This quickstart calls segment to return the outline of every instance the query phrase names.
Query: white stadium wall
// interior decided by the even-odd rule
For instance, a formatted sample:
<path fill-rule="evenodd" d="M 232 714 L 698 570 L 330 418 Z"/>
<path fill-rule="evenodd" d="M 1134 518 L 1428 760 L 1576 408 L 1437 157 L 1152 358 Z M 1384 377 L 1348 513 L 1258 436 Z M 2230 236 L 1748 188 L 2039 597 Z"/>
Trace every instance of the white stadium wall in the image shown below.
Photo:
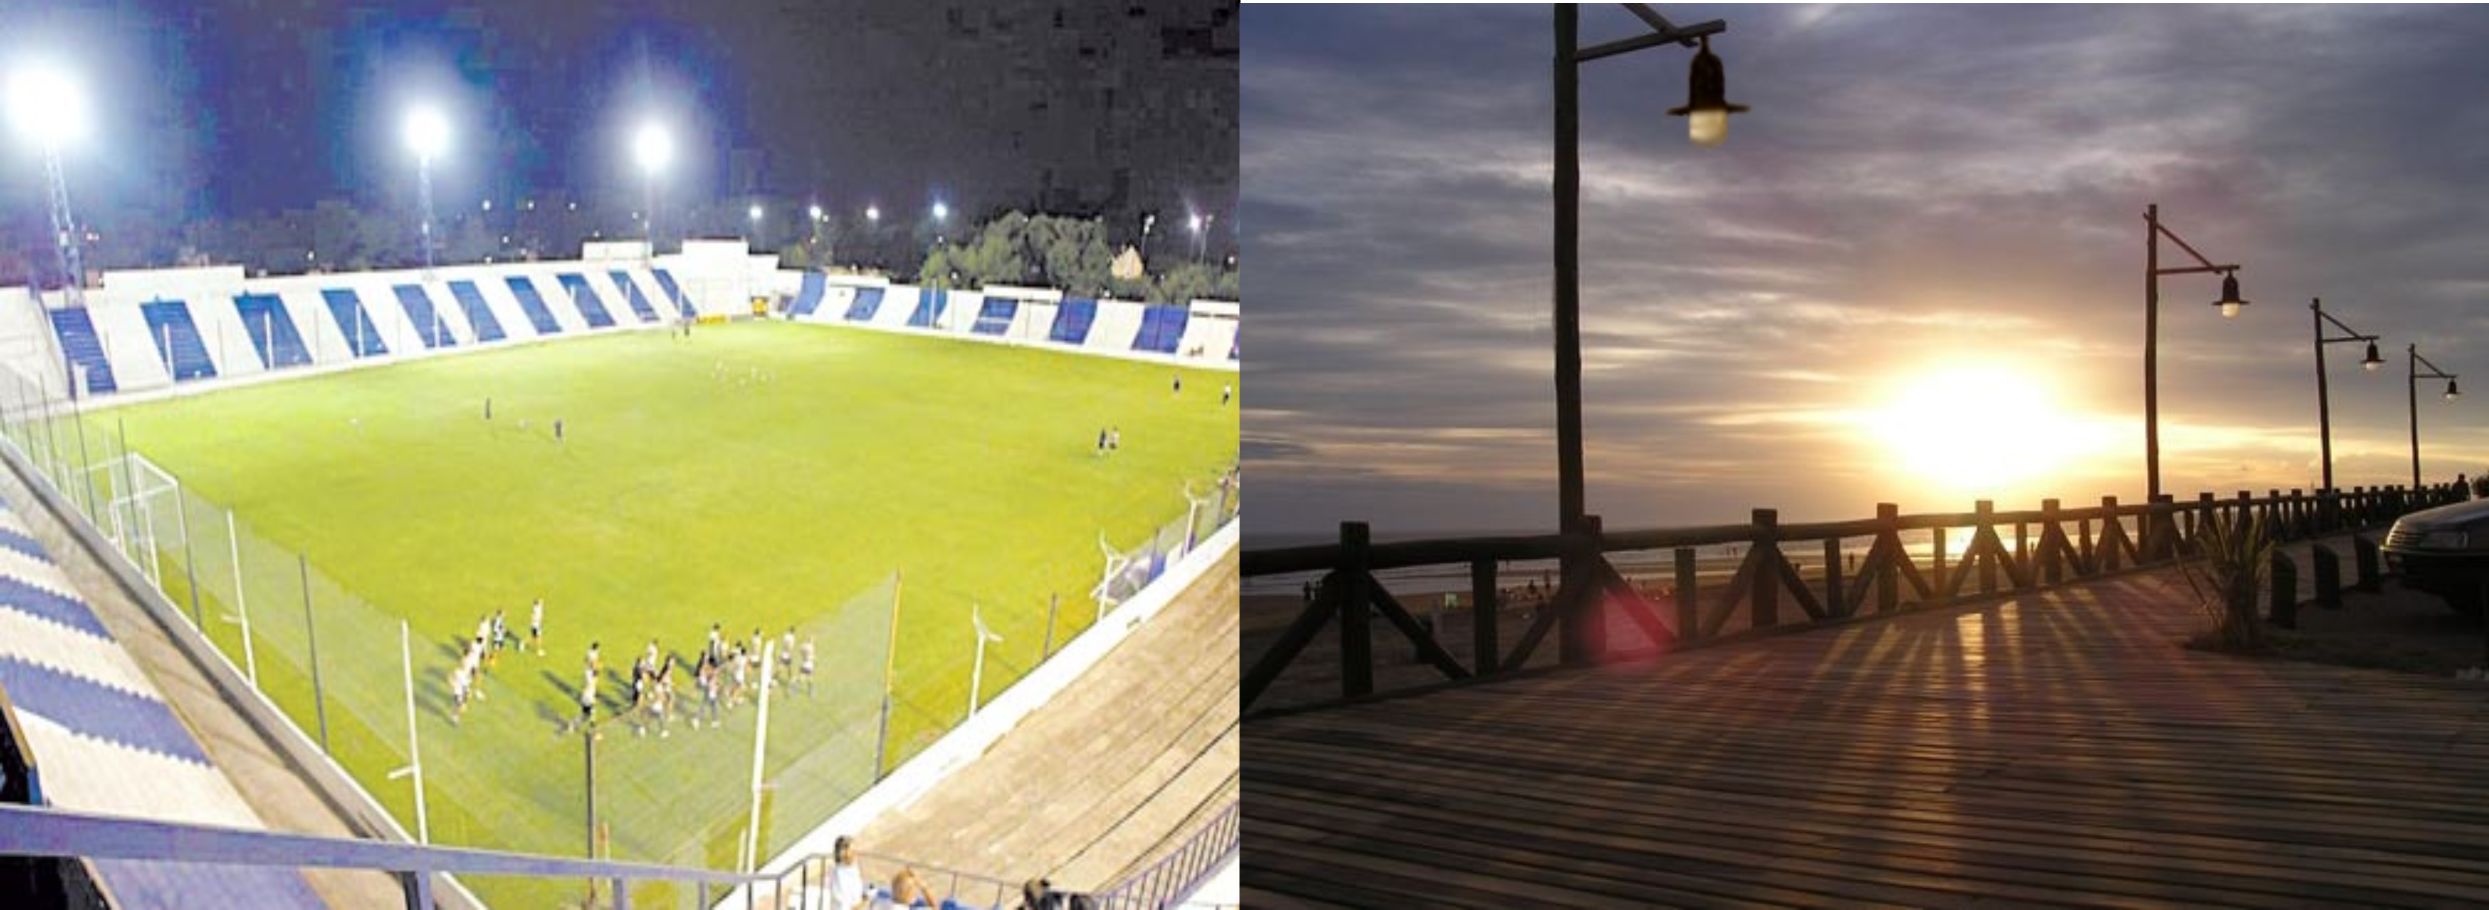
<path fill-rule="evenodd" d="M 776 267 L 774 257 L 751 254 L 743 241 L 692 240 L 678 253 L 643 259 L 639 243 L 591 243 L 584 259 L 252 278 L 233 266 L 107 272 L 81 312 L 64 310 L 63 294 L 36 295 L 23 288 L 0 288 L 0 363 L 56 384 L 71 374 L 63 360 L 107 365 L 109 388 L 99 376 L 94 397 L 133 400 L 220 386 L 230 381 L 269 379 L 536 340 L 669 325 L 680 316 L 657 274 L 670 276 L 699 317 L 748 318 L 755 298 L 769 302 L 771 315 L 798 321 L 1080 351 L 1091 354 L 1231 369 L 1240 313 L 1235 303 L 1194 301 L 1175 347 L 1142 349 L 1140 339 L 1153 307 L 1133 301 L 1072 299 L 1056 289 L 1012 287 L 947 291 L 943 312 L 928 326 L 909 323 L 926 290 L 863 276 L 822 275 L 820 298 L 803 313 L 789 308 L 802 296 L 808 274 Z M 341 323 L 325 294 L 352 290 L 370 339 L 386 350 L 358 357 L 354 323 Z M 396 292 L 399 285 L 420 285 L 445 346 L 426 346 L 433 329 L 418 324 Z M 263 350 L 258 334 L 285 334 L 277 319 L 290 321 L 308 362 L 269 362 L 289 352 Z M 560 278 L 578 274 L 612 324 L 594 328 Z M 508 282 L 520 277 L 541 299 L 554 331 L 542 332 Z M 501 335 L 490 342 L 453 289 L 466 281 Z M 986 299 L 1014 301 L 1009 324 L 976 329 Z M 80 353 L 56 319 L 74 323 L 80 316 L 92 327 L 95 353 Z M 649 303 L 654 320 L 639 317 L 611 273 L 623 271 Z M 1058 321 L 1083 308 L 1095 314 L 1086 330 L 1058 340 Z M 274 309 L 252 325 L 236 298 L 274 298 Z M 868 319 L 847 318 L 859 294 L 880 294 L 881 302 Z M 151 328 L 147 304 L 175 301 L 179 308 L 155 307 L 163 321 Z M 186 373 L 176 380 L 176 359 Z"/>

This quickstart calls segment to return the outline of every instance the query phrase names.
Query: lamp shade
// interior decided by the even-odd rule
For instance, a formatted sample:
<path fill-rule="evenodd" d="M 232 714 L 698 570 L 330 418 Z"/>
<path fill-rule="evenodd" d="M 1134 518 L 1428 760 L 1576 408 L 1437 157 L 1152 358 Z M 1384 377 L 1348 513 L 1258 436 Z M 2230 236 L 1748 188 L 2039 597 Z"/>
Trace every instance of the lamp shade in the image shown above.
<path fill-rule="evenodd" d="M 2455 380 L 2450 379 L 2444 395 L 2447 400 L 2453 400 L 2459 398 L 2459 391 Z"/>
<path fill-rule="evenodd" d="M 1667 110 L 1669 116 L 1688 117 L 1689 137 L 1696 145 L 1716 146 L 1725 140 L 1730 114 L 1747 112 L 1750 108 L 1726 101 L 1724 67 L 1720 59 L 1710 51 L 1707 34 L 1701 38 L 1700 48 L 1692 61 L 1689 76 L 1689 95 L 1687 105 Z"/>
<path fill-rule="evenodd" d="M 2375 342 L 2371 341 L 2367 344 L 2366 355 L 2361 364 L 2364 370 L 2373 372 L 2379 370 L 2385 363 L 2380 356 Z"/>
<path fill-rule="evenodd" d="M 2223 278 L 2221 298 L 2213 303 L 2225 318 L 2235 317 L 2240 309 L 2250 303 L 2240 297 L 2239 285 L 2234 273 L 2226 273 Z"/>

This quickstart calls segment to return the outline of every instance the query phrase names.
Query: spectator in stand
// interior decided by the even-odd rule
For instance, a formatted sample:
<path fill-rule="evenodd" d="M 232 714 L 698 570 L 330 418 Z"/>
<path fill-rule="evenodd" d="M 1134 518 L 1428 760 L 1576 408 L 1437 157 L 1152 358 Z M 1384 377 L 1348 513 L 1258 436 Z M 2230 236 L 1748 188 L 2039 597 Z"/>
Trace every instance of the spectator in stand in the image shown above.
<path fill-rule="evenodd" d="M 861 871 L 854 861 L 851 837 L 841 836 L 834 841 L 833 864 L 828 877 L 829 910 L 864 910 L 868 905 L 870 896 Z"/>

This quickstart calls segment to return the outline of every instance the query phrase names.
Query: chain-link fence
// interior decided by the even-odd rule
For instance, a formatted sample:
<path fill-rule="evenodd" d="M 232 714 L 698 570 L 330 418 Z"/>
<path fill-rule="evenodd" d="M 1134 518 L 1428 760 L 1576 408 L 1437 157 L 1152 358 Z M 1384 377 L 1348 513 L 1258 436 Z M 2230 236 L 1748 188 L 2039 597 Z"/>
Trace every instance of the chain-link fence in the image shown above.
<path fill-rule="evenodd" d="M 1 432 L 233 665 L 413 833 L 437 843 L 714 868 L 754 866 L 798 838 L 1040 664 L 1236 514 L 1235 470 L 1187 486 L 1188 510 L 1130 549 L 1106 548 L 1107 571 L 1093 595 L 1024 603 L 976 603 L 964 618 L 938 604 L 909 611 L 905 579 L 898 571 L 787 628 L 716 627 L 718 660 L 703 674 L 709 629 L 687 629 L 679 640 L 602 642 L 590 710 L 580 710 L 590 668 L 577 648 L 549 649 L 533 635 L 530 604 L 379 606 L 126 445 L 117 421 L 63 395 L 65 387 L 9 371 Z M 490 902 L 514 906 L 577 905 L 587 892 L 537 880 L 469 881 Z M 957 625 L 911 646 L 932 653 L 898 654 L 896 625 Z M 689 906 L 695 897 L 654 884 L 632 896 L 640 906 Z M 634 672 L 640 661 L 672 669 L 663 688 Z M 764 676 L 769 680 L 766 734 L 758 730 Z M 561 604 L 547 605 L 547 627 L 565 622 Z M 462 567 L 438 566 L 448 593 Z"/>

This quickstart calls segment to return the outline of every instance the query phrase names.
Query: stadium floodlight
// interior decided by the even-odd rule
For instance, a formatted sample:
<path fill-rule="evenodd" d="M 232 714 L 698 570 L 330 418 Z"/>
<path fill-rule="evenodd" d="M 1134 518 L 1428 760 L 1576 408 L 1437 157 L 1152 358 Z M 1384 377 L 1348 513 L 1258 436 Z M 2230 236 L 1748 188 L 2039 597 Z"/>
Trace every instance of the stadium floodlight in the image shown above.
<path fill-rule="evenodd" d="M 673 154 L 673 143 L 670 135 L 661 123 L 653 119 L 643 122 L 634 133 L 631 143 L 632 156 L 644 174 L 649 214 L 646 220 L 648 255 L 652 256 L 656 253 L 657 239 L 654 217 L 658 176 L 670 162 Z"/>
<path fill-rule="evenodd" d="M 38 60 L 25 63 L 10 72 L 6 86 L 8 115 L 12 128 L 25 140 L 48 155 L 82 143 L 87 138 L 91 125 L 91 112 L 81 85 L 69 71 L 51 62 Z"/>
<path fill-rule="evenodd" d="M 932 216 L 936 222 L 942 222 L 946 221 L 949 213 L 948 207 L 944 202 L 936 201 L 932 207 Z"/>
<path fill-rule="evenodd" d="M 820 205 L 815 204 L 809 207 L 808 214 L 809 218 L 816 222 L 820 222 L 824 220 L 824 212 Z"/>
<path fill-rule="evenodd" d="M 431 162 L 446 152 L 450 139 L 450 128 L 446 118 L 437 107 L 430 104 L 419 104 L 408 112 L 403 124 L 403 138 L 417 159 L 418 187 L 420 202 L 420 240 L 424 265 L 427 273 L 434 267 L 433 218 L 432 192 L 429 171 Z"/>
<path fill-rule="evenodd" d="M 437 107 L 427 104 L 421 104 L 409 110 L 403 122 L 402 130 L 404 141 L 420 162 L 428 163 L 446 152 L 450 137 L 449 123 Z"/>
<path fill-rule="evenodd" d="M 7 115 L 13 130 L 40 153 L 46 178 L 48 201 L 58 259 L 63 275 L 63 292 L 69 306 L 83 306 L 83 268 L 74 217 L 70 208 L 60 152 L 85 142 L 91 127 L 89 106 L 82 87 L 69 70 L 48 61 L 37 60 L 23 63 L 9 73 L 5 87 Z"/>
<path fill-rule="evenodd" d="M 750 206 L 747 211 L 748 219 L 756 223 L 762 219 L 764 212 L 763 207 L 757 203 Z"/>
<path fill-rule="evenodd" d="M 868 221 L 877 223 L 881 217 L 881 213 L 877 205 L 869 205 L 865 213 Z"/>

